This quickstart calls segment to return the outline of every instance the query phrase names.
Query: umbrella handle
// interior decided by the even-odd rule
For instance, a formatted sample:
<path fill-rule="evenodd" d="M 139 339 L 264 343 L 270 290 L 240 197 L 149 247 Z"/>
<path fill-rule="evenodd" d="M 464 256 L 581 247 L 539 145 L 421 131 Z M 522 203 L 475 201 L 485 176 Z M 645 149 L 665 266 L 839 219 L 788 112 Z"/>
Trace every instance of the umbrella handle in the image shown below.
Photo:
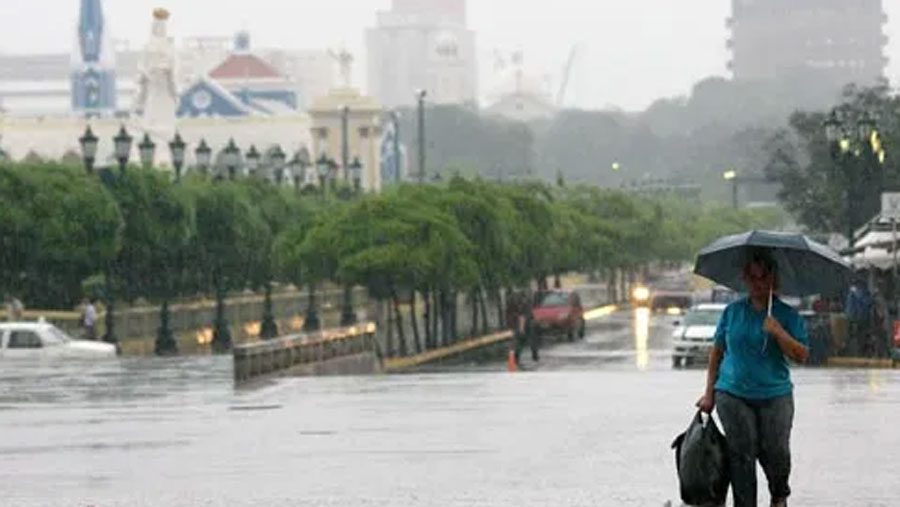
<path fill-rule="evenodd" d="M 768 316 L 770 317 L 772 316 L 773 298 L 773 288 L 770 286 L 768 302 Z"/>

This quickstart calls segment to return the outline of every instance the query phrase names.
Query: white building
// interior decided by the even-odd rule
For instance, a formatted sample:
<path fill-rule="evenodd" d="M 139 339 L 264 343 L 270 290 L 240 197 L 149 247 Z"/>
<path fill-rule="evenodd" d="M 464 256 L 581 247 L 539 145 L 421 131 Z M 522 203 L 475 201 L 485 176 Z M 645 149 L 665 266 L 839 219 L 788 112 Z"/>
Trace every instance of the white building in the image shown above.
<path fill-rule="evenodd" d="M 386 107 L 408 106 L 415 104 L 414 91 L 420 89 L 427 90 L 429 102 L 441 104 L 478 103 L 475 33 L 466 26 L 466 0 L 432 0 L 427 2 L 414 0 L 393 0 L 391 10 L 377 12 L 376 26 L 367 30 L 366 38 L 368 54 L 368 91 Z"/>

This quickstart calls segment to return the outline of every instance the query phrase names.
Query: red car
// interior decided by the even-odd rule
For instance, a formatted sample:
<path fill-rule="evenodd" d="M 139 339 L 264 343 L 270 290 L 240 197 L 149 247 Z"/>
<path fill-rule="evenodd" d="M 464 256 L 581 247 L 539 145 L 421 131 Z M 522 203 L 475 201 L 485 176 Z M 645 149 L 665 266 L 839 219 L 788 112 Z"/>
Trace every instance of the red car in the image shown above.
<path fill-rule="evenodd" d="M 583 338 L 585 334 L 585 328 L 584 313 L 580 297 L 576 291 L 552 290 L 539 295 L 537 304 L 532 309 L 534 330 L 539 334 L 558 332 L 565 332 L 569 339 L 573 341 L 576 337 Z"/>

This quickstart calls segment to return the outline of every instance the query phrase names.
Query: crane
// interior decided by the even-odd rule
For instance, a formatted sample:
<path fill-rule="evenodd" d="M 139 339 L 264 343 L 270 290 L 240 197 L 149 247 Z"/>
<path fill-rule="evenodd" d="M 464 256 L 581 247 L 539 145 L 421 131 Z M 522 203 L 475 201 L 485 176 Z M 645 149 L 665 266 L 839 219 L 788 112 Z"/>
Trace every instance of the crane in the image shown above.
<path fill-rule="evenodd" d="M 555 104 L 557 108 L 562 108 L 563 102 L 568 86 L 570 82 L 570 78 L 574 64 L 580 49 L 581 43 L 576 43 L 570 49 L 567 60 L 562 73 L 560 86 L 556 96 Z"/>

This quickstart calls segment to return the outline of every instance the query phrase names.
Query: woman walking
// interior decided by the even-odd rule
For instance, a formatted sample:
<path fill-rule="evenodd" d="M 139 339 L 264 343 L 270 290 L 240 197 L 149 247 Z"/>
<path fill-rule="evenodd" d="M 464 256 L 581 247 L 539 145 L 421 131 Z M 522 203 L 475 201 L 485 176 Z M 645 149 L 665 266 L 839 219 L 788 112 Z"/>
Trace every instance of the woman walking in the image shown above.
<path fill-rule="evenodd" d="M 777 266 L 767 250 L 760 248 L 751 254 L 743 269 L 743 280 L 749 295 L 728 305 L 719 322 L 710 356 L 706 388 L 696 406 L 709 414 L 715 406 L 726 435 L 734 507 L 757 506 L 756 464 L 758 460 L 765 473 L 773 507 L 786 506 L 790 494 L 789 479 L 791 467 L 790 438 L 794 412 L 793 387 L 787 360 L 802 363 L 808 358 L 808 337 L 803 320 L 797 311 L 773 295 L 778 287 Z"/>

